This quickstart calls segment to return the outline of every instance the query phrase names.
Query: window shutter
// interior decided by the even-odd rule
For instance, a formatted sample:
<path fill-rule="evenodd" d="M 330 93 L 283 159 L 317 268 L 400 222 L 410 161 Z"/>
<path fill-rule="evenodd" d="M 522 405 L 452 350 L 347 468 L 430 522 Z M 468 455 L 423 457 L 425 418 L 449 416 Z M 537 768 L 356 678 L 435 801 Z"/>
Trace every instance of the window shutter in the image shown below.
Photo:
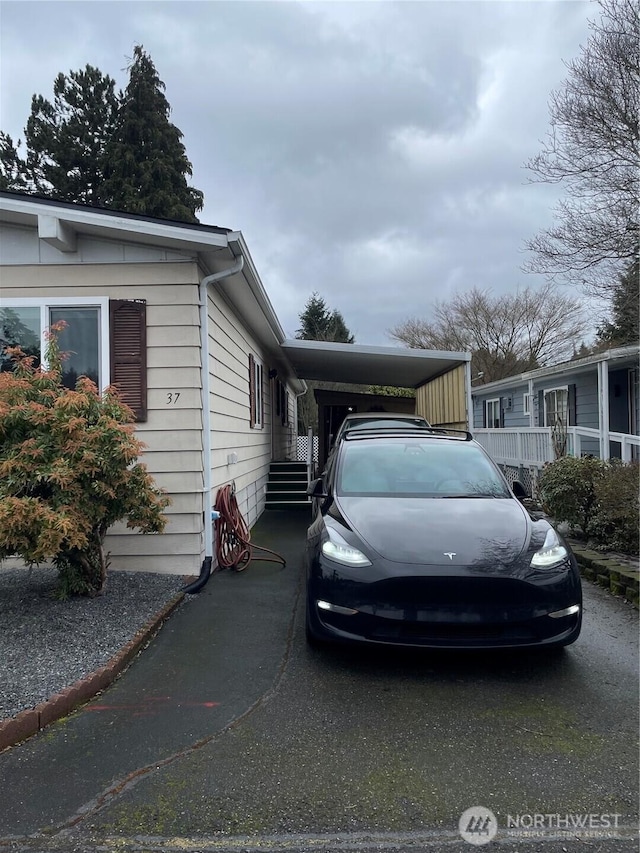
<path fill-rule="evenodd" d="M 501 397 L 499 401 L 499 424 L 500 428 L 504 428 L 505 424 L 505 407 L 506 403 L 505 398 Z"/>
<path fill-rule="evenodd" d="M 483 399 L 482 404 L 482 422 L 483 428 L 487 428 L 487 401 Z"/>
<path fill-rule="evenodd" d="M 264 390 L 264 382 L 263 369 L 262 365 L 259 365 L 258 376 L 258 380 L 260 384 L 260 391 L 259 395 L 260 405 L 260 427 L 263 428 L 265 420 L 265 413 Z"/>
<path fill-rule="evenodd" d="M 250 423 L 251 427 L 255 427 L 256 415 L 256 400 L 255 377 L 255 360 L 252 354 L 249 354 L 249 386 L 250 408 Z"/>
<path fill-rule="evenodd" d="M 283 396 L 282 419 L 282 425 L 285 426 L 289 424 L 289 392 L 283 387 Z"/>
<path fill-rule="evenodd" d="M 123 400 L 133 411 L 137 422 L 147 421 L 147 370 L 146 347 L 146 300 L 110 300 L 109 306 L 110 314 L 110 358 L 111 384 L 117 387 Z"/>
<path fill-rule="evenodd" d="M 544 390 L 540 390 L 538 393 L 538 426 L 541 427 L 546 426 L 545 422 L 544 411 Z"/>
<path fill-rule="evenodd" d="M 576 384 L 572 384 L 568 386 L 568 426 L 576 426 Z"/>

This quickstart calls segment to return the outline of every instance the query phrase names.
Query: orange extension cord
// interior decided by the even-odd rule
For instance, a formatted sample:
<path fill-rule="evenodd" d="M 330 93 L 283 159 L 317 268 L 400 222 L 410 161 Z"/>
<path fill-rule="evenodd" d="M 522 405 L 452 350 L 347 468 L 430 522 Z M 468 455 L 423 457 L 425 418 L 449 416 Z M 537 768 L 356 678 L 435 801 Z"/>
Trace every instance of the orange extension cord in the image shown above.
<path fill-rule="evenodd" d="M 230 568 L 238 572 L 244 571 L 254 557 L 254 550 L 263 551 L 273 555 L 272 557 L 257 557 L 256 559 L 266 561 L 281 562 L 285 567 L 286 561 L 282 556 L 267 548 L 251 544 L 249 528 L 239 510 L 235 495 L 235 489 L 230 485 L 225 485 L 219 489 L 216 498 L 215 509 L 220 513 L 220 517 L 215 521 L 216 543 L 216 550 L 219 569 Z"/>

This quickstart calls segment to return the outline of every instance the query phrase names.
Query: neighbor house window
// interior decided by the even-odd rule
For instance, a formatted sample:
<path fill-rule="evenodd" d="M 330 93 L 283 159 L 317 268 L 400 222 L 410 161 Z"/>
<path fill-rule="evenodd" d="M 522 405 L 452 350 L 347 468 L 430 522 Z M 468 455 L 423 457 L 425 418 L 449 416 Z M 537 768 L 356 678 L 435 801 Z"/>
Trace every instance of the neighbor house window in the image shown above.
<path fill-rule="evenodd" d="M 489 428 L 500 428 L 501 423 L 500 408 L 500 398 L 496 398 L 486 401 L 486 426 Z"/>
<path fill-rule="evenodd" d="M 6 352 L 7 347 L 20 346 L 26 354 L 34 357 L 37 367 L 44 359 L 47 343 L 46 334 L 52 325 L 62 321 L 66 325 L 58 334 L 60 349 L 64 353 L 62 381 L 66 387 L 73 389 L 79 376 L 88 376 L 102 392 L 110 383 L 116 386 L 124 402 L 131 407 L 137 421 L 145 421 L 147 416 L 146 349 L 146 300 L 112 300 L 100 298 L 0 299 L 0 370 L 13 370 L 13 362 Z"/>
<path fill-rule="evenodd" d="M 523 393 L 523 414 L 528 416 L 531 412 L 531 393 Z"/>
<path fill-rule="evenodd" d="M 561 424 L 565 426 L 569 425 L 569 414 L 568 409 L 569 405 L 568 394 L 568 387 L 549 389 L 544 392 L 544 426 L 554 426 L 557 424 Z"/>
<path fill-rule="evenodd" d="M 264 424 L 264 408 L 263 385 L 263 366 L 250 353 L 249 358 L 249 380 L 250 402 L 250 423 L 252 428 L 262 428 Z"/>

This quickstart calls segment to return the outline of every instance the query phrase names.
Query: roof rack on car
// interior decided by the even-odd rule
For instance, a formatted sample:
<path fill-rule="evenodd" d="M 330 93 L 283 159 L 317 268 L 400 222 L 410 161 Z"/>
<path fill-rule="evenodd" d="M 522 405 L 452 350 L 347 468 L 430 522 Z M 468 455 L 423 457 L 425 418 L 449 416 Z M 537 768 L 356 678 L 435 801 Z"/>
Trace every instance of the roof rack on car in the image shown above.
<path fill-rule="evenodd" d="M 473 441 L 473 436 L 469 431 L 446 428 L 433 428 L 404 426 L 402 427 L 392 427 L 383 429 L 375 427 L 360 428 L 356 430 L 349 430 L 344 433 L 343 440 L 347 440 L 352 441 L 361 438 L 371 437 L 372 434 L 383 436 L 411 435 L 411 436 L 428 434 L 431 437 L 438 438 L 452 438 L 464 441 Z"/>

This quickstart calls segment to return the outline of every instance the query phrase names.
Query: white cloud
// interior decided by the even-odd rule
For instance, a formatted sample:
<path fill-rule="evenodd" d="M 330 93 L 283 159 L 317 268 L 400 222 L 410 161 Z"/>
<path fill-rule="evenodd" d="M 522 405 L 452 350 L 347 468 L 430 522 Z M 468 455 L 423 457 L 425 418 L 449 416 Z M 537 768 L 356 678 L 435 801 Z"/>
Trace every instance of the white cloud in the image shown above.
<path fill-rule="evenodd" d="M 2 3 L 0 127 L 17 137 L 26 121 L 33 92 L 51 97 L 54 75 L 91 63 L 126 85 L 126 65 L 136 43 L 143 43 L 154 61 L 194 168 L 193 184 L 206 192 L 202 221 L 242 230 L 284 328 L 291 335 L 298 326 L 298 315 L 313 290 L 341 311 L 360 342 L 387 343 L 386 330 L 410 314 L 427 313 L 433 300 L 473 283 L 507 291 L 522 281 L 522 241 L 549 223 L 556 189 L 527 186 L 523 163 L 537 151 L 547 126 L 547 97 L 566 75 L 562 62 L 576 55 L 587 34 L 588 2 L 536 2 L 312 3 L 196 2 L 54 3 Z"/>

